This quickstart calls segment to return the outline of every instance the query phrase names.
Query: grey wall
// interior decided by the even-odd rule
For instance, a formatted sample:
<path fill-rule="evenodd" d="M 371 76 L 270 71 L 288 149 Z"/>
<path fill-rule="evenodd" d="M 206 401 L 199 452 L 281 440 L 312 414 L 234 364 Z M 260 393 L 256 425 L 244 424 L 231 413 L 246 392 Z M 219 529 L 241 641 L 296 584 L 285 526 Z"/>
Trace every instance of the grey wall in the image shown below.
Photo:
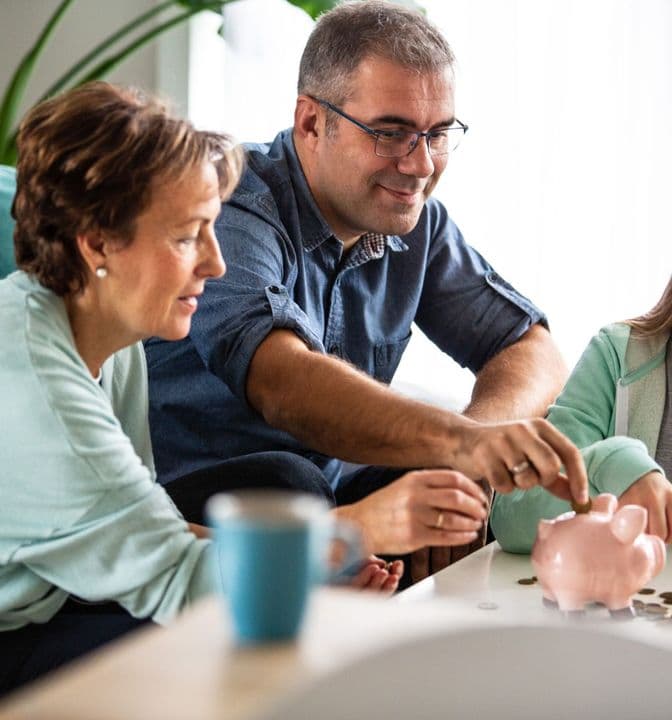
<path fill-rule="evenodd" d="M 22 111 L 26 110 L 61 73 L 107 35 L 153 5 L 153 0 L 76 0 L 66 13 L 51 39 L 30 82 Z M 0 93 L 4 93 L 16 65 L 29 48 L 58 4 L 60 0 L 0 0 Z M 150 91 L 157 90 L 156 58 L 158 51 L 157 43 L 153 43 L 134 54 L 109 76 L 110 81 L 138 85 Z"/>

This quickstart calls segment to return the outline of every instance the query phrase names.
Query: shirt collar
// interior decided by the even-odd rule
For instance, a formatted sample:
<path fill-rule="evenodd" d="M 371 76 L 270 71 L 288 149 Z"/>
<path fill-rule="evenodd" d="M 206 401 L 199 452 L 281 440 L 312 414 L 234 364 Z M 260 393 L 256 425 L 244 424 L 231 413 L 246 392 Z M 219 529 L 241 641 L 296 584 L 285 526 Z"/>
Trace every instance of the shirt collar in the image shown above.
<path fill-rule="evenodd" d="M 310 252 L 333 236 L 333 232 L 319 210 L 309 187 L 295 148 L 292 130 L 288 129 L 281 133 L 291 179 L 295 191 L 303 244 L 306 250 Z M 382 257 L 386 246 L 393 251 L 407 251 L 408 247 L 399 236 L 388 236 L 380 233 L 370 232 L 361 236 L 357 244 L 366 259 L 374 259 Z"/>

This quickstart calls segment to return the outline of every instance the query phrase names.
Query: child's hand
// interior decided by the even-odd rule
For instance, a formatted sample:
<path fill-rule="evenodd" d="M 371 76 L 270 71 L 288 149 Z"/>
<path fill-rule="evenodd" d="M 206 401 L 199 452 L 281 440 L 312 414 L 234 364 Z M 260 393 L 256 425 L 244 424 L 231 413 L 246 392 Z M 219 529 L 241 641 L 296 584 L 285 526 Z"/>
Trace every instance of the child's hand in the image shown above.
<path fill-rule="evenodd" d="M 385 594 L 392 594 L 397 588 L 402 575 L 404 566 L 403 561 L 399 560 L 389 563 L 387 563 L 374 555 L 370 555 L 367 559 L 358 573 L 353 579 L 351 583 L 352 587 L 359 589 L 375 591 Z"/>
<path fill-rule="evenodd" d="M 619 507 L 628 504 L 640 505 L 648 511 L 647 532 L 658 536 L 666 543 L 672 542 L 672 485 L 660 472 L 652 471 L 643 476 L 632 485 L 619 497 Z"/>

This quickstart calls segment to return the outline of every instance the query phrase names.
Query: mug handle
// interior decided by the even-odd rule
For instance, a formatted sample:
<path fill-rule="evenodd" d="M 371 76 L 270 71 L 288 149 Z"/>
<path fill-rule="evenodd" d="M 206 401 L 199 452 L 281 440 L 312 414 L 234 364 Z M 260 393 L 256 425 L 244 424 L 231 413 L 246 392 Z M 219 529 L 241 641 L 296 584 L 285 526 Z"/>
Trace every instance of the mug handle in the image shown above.
<path fill-rule="evenodd" d="M 329 583 L 342 582 L 354 577 L 360 569 L 363 561 L 361 536 L 360 532 L 355 526 L 339 520 L 331 522 L 325 529 L 327 542 L 340 541 L 345 545 L 346 551 L 345 556 L 337 567 L 328 567 L 324 558 L 321 564 L 319 581 Z"/>

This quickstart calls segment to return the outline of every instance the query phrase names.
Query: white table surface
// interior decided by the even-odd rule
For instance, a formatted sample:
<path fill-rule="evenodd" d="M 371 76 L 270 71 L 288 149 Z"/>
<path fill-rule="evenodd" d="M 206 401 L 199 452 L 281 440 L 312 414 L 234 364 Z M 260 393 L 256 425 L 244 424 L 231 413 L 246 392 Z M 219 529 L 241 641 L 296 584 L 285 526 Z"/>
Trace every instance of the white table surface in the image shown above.
<path fill-rule="evenodd" d="M 549 627 L 568 622 L 559 612 L 543 607 L 539 585 L 521 586 L 516 580 L 533 575 L 529 557 L 505 554 L 494 543 L 389 600 L 344 589 L 320 589 L 314 593 L 300 639 L 294 644 L 243 649 L 234 646 L 226 613 L 215 599 L 205 600 L 185 613 L 170 628 L 149 628 L 123 639 L 14 695 L 0 705 L 0 718 L 24 720 L 35 718 L 103 720 L 114 718 L 136 719 L 245 720 L 261 716 L 289 696 L 368 655 L 413 639 L 470 628 L 497 628 L 520 625 Z M 582 624 L 672 650 L 672 621 L 651 622 L 641 617 L 625 623 L 611 621 L 606 610 L 590 610 Z M 659 591 L 672 590 L 672 565 L 649 584 Z"/>

